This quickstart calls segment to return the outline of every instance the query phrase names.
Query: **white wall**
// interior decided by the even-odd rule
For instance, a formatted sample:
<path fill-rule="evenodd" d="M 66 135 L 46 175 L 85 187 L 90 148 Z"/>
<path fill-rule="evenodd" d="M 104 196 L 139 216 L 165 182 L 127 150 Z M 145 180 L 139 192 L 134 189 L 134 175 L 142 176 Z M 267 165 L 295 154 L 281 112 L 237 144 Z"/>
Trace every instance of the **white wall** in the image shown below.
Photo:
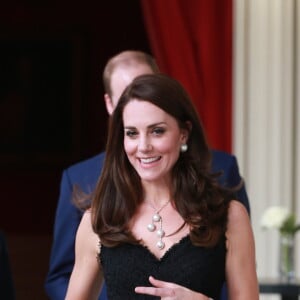
<path fill-rule="evenodd" d="M 300 44 L 300 0 L 234 0 L 234 92 L 233 151 L 238 158 L 241 172 L 245 179 L 250 200 L 252 221 L 256 242 L 257 270 L 259 278 L 277 276 L 278 246 L 278 232 L 261 230 L 259 223 L 262 213 L 269 205 L 283 205 L 297 210 L 299 221 L 300 211 L 300 159 L 298 153 L 300 153 L 300 125 L 297 117 L 300 113 L 300 58 L 299 54 Z M 300 260 L 297 253 L 297 275 L 300 276 L 299 264 Z M 300 237 L 298 232 L 298 250 Z M 263 299 L 269 299 L 266 295 Z"/>

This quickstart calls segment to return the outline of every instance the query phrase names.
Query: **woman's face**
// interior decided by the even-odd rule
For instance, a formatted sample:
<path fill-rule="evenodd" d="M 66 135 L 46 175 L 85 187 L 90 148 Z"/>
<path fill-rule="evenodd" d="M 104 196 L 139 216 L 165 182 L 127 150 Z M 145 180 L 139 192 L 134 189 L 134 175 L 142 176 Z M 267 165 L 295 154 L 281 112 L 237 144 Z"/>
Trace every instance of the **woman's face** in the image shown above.
<path fill-rule="evenodd" d="M 143 181 L 151 182 L 163 180 L 169 180 L 171 171 L 179 156 L 181 144 L 186 143 L 188 135 L 187 131 L 179 128 L 176 119 L 158 107 L 149 102 L 132 99 L 125 107 L 123 113 L 124 137 L 124 148 L 130 162 L 137 172 Z"/>

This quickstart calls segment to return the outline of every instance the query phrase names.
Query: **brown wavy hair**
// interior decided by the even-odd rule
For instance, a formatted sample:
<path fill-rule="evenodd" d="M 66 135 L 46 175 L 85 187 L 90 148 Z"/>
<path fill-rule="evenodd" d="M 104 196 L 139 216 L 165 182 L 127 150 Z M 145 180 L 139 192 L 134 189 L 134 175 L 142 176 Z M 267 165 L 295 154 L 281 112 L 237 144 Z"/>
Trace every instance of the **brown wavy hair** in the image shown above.
<path fill-rule="evenodd" d="M 216 175 L 211 174 L 211 155 L 200 119 L 187 93 L 177 81 L 165 75 L 159 74 L 139 76 L 125 89 L 110 120 L 105 161 L 99 181 L 96 188 L 91 207 L 93 229 L 99 236 L 102 244 L 108 246 L 115 246 L 121 243 L 134 243 L 138 242 L 132 234 L 128 224 L 142 202 L 144 197 L 141 181 L 139 176 L 128 160 L 123 144 L 124 135 L 123 120 L 123 112 L 126 105 L 133 99 L 152 103 L 166 112 L 177 120 L 179 127 L 189 130 L 188 151 L 180 154 L 179 158 L 173 167 L 171 175 L 172 181 L 172 189 L 171 194 L 174 205 L 184 220 L 191 227 L 190 236 L 191 240 L 195 245 L 210 246 L 216 244 L 221 234 L 225 232 L 229 199 L 232 192 L 223 188 L 216 183 Z"/>

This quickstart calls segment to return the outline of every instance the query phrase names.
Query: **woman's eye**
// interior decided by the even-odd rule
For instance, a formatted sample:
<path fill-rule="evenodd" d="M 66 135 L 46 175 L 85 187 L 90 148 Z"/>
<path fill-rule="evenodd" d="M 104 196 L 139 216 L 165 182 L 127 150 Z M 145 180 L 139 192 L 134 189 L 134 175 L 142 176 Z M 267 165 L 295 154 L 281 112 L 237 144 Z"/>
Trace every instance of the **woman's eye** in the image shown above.
<path fill-rule="evenodd" d="M 127 130 L 126 132 L 125 130 L 125 135 L 129 137 L 135 137 L 137 134 L 137 132 L 133 130 Z"/>
<path fill-rule="evenodd" d="M 154 134 L 157 135 L 162 135 L 165 131 L 165 129 L 163 128 L 154 128 L 153 131 Z"/>

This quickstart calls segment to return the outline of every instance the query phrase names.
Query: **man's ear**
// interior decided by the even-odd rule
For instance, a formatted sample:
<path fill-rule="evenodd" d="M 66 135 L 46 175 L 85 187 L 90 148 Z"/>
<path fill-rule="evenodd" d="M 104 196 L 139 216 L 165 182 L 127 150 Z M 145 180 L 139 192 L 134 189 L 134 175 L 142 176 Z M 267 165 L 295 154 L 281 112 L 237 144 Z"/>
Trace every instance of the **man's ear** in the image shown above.
<path fill-rule="evenodd" d="M 105 93 L 104 95 L 104 99 L 107 111 L 109 115 L 112 115 L 114 109 L 111 97 L 110 98 L 109 94 Z"/>

